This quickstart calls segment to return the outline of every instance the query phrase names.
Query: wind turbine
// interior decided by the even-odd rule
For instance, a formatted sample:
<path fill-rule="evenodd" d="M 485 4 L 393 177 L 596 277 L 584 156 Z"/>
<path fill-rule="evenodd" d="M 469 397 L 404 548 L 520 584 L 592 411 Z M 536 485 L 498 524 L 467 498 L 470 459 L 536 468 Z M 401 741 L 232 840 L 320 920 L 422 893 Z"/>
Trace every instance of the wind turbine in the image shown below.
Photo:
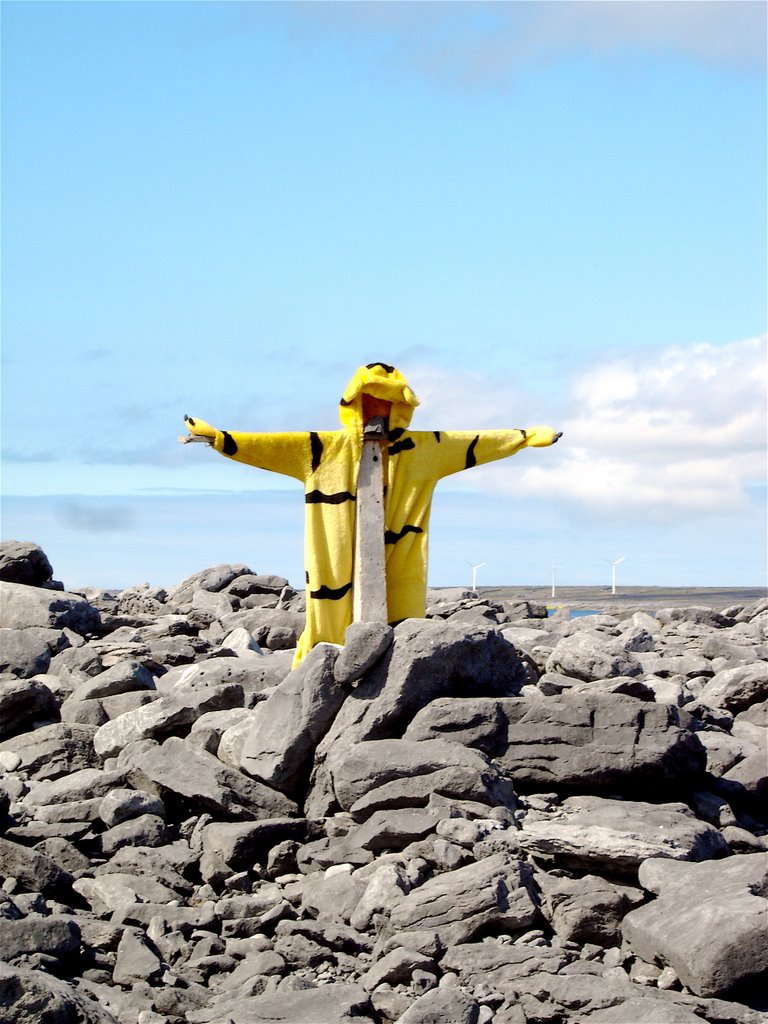
<path fill-rule="evenodd" d="M 477 570 L 482 567 L 488 563 L 480 563 L 476 565 L 472 565 L 471 563 L 467 563 L 472 569 L 472 591 L 476 593 L 476 588 Z"/>
<path fill-rule="evenodd" d="M 614 596 L 616 593 L 616 566 L 625 560 L 626 556 L 622 556 L 622 557 L 616 560 L 612 561 L 608 560 L 612 568 L 612 588 L 611 592 Z"/>

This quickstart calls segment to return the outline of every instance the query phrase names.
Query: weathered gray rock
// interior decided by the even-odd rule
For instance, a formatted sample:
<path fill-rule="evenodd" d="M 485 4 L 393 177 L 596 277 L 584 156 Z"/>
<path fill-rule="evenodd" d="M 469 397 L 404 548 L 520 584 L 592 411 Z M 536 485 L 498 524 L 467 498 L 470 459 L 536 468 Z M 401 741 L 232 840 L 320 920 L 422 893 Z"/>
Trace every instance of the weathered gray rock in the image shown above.
<path fill-rule="evenodd" d="M 727 845 L 717 829 L 697 819 L 685 804 L 653 804 L 624 800 L 613 800 L 595 796 L 573 796 L 548 813 L 530 814 L 523 820 L 520 832 L 514 834 L 514 841 L 531 853 L 553 856 L 566 867 L 617 872 L 636 869 L 643 860 L 652 857 L 699 861 L 727 855 Z"/>
<path fill-rule="evenodd" d="M 205 827 L 202 833 L 202 847 L 205 854 L 218 856 L 234 871 L 251 866 L 255 863 L 265 863 L 270 849 L 285 840 L 293 839 L 301 842 L 305 840 L 307 835 L 307 823 L 305 819 L 281 817 L 251 822 L 214 822 Z"/>
<path fill-rule="evenodd" d="M 365 796 L 390 784 L 394 794 L 402 793 L 401 780 L 414 780 L 418 788 L 411 806 L 426 805 L 431 792 L 438 792 L 461 799 L 481 799 L 492 789 L 496 790 L 497 804 L 513 798 L 512 790 L 482 753 L 445 740 L 404 740 L 373 740 L 356 744 L 348 748 L 341 746 L 332 749 L 329 764 L 335 795 L 341 807 L 346 810 L 357 806 L 360 818 L 367 817 L 377 807 L 359 803 Z M 379 793 L 378 808 L 387 803 L 386 797 Z"/>
<path fill-rule="evenodd" d="M 706 753 L 696 735 L 687 728 L 686 715 L 669 706 L 643 702 L 621 694 L 567 693 L 551 697 L 491 698 L 436 700 L 417 714 L 406 731 L 406 738 L 423 740 L 444 737 L 478 748 L 497 760 L 515 782 L 530 787 L 580 787 L 611 789 L 620 786 L 637 788 L 689 784 L 705 771 Z"/>
<path fill-rule="evenodd" d="M 172 733 L 189 728 L 204 712 L 242 706 L 243 700 L 243 690 L 237 683 L 224 683 L 216 686 L 189 684 L 175 687 L 173 693 L 165 695 L 152 702 L 109 721 L 100 727 L 94 737 L 94 749 L 100 756 L 107 757 L 116 755 L 129 743 L 148 738 L 159 739 Z"/>
<path fill-rule="evenodd" d="M 634 655 L 625 650 L 620 640 L 610 640 L 599 634 L 583 630 L 560 639 L 546 663 L 546 671 L 558 673 L 586 681 L 604 679 L 620 676 L 635 676 L 642 673 L 642 667 Z"/>
<path fill-rule="evenodd" d="M 34 805 L 45 805 L 83 800 L 103 796 L 124 783 L 125 778 L 124 773 L 117 771 L 106 771 L 100 768 L 85 768 L 57 778 L 53 780 L 31 783 L 25 802 Z"/>
<path fill-rule="evenodd" d="M 0 876 L 7 878 L 16 878 L 22 888 L 32 892 L 40 892 L 44 895 L 54 895 L 63 893 L 72 882 L 72 876 L 49 857 L 4 838 L 0 838 Z"/>
<path fill-rule="evenodd" d="M 239 684 L 246 694 L 259 693 L 278 683 L 290 672 L 292 656 L 289 652 L 270 652 L 259 658 L 247 661 L 241 658 L 228 656 L 212 657 L 187 666 L 173 668 L 155 682 L 160 693 L 169 694 L 179 687 L 204 684 L 208 686 L 214 686 L 229 682 Z"/>
<path fill-rule="evenodd" d="M 72 700 L 85 700 L 110 697 L 130 691 L 155 689 L 155 678 L 142 663 L 134 659 L 128 659 L 114 664 L 109 668 L 91 677 L 76 688 L 72 695 Z"/>
<path fill-rule="evenodd" d="M 525 682 L 525 669 L 514 647 L 496 629 L 476 626 L 468 630 L 437 620 L 406 620 L 396 627 L 393 644 L 348 697 L 326 736 L 317 748 L 312 786 L 306 805 L 315 813 L 326 813 L 331 789 L 325 762 L 330 750 L 336 756 L 357 742 L 401 735 L 418 710 L 440 696 L 488 696 L 516 694 Z"/>
<path fill-rule="evenodd" d="M 285 678 L 256 710 L 252 727 L 242 747 L 240 765 L 243 771 L 273 787 L 293 796 L 302 794 L 311 769 L 314 750 L 330 727 L 345 698 L 345 692 L 334 677 L 334 665 L 339 654 L 338 648 L 333 644 L 320 643 L 310 652 L 298 667 Z"/>
<path fill-rule="evenodd" d="M 165 818 L 165 808 L 158 795 L 138 790 L 117 787 L 106 793 L 101 799 L 99 805 L 99 816 L 104 823 L 110 827 L 132 818 L 145 814 L 152 814 Z"/>
<path fill-rule="evenodd" d="M 644 895 L 641 889 L 610 882 L 596 875 L 584 875 L 578 878 L 551 875 L 540 871 L 535 878 L 542 891 L 541 910 L 561 942 L 591 943 L 605 947 L 621 945 L 621 921 L 627 913 L 644 902 Z"/>
<path fill-rule="evenodd" d="M 45 627 L 34 626 L 26 628 L 0 628 L 0 672 L 26 679 L 48 672 L 52 657 L 52 652 L 63 635 L 61 631 Z"/>
<path fill-rule="evenodd" d="M 139 980 L 151 980 L 159 974 L 162 968 L 162 962 L 156 951 L 151 948 L 142 933 L 130 928 L 126 928 L 123 933 L 118 946 L 115 967 L 113 971 L 113 981 L 117 984 L 128 986 Z"/>
<path fill-rule="evenodd" d="M 692 606 L 688 607 L 678 607 L 659 609 L 656 613 L 656 619 L 663 627 L 683 622 L 700 624 L 713 628 L 720 628 L 733 625 L 734 620 L 709 607 Z"/>
<path fill-rule="evenodd" d="M 489 756 L 493 756 L 501 751 L 506 738 L 507 722 L 500 699 L 490 698 L 470 698 L 455 697 L 436 699 L 417 712 L 403 735 L 408 741 L 444 739 L 480 750 Z"/>
<path fill-rule="evenodd" d="M 559 697 L 506 700 L 500 704 L 507 720 L 506 747 L 494 753 L 502 767 L 517 783 L 542 788 L 553 786 L 607 788 L 622 786 L 653 791 L 659 786 L 687 785 L 699 778 L 705 769 L 706 755 L 696 735 L 688 728 L 685 714 L 672 706 L 645 702 L 619 694 L 604 695 L 563 693 Z"/>
<path fill-rule="evenodd" d="M 27 728 L 31 728 L 34 721 L 58 716 L 58 703 L 52 691 L 41 680 L 31 679 L 17 680 L 6 677 L 0 679 L 0 738 L 11 736 Z"/>
<path fill-rule="evenodd" d="M 437 933 L 443 945 L 451 945 L 468 940 L 479 931 L 489 926 L 512 931 L 531 925 L 536 915 L 536 906 L 531 893 L 529 870 L 523 863 L 499 853 L 483 860 L 434 877 L 402 897 L 391 909 L 392 927 L 400 931 L 429 930 Z"/>
<path fill-rule="evenodd" d="M 319 1024 L 372 1024 L 373 1018 L 368 994 L 358 984 L 333 983 L 304 990 L 283 989 L 279 993 L 250 997 L 227 1004 L 225 1019 L 232 1024 Z M 221 1009 L 206 1009 L 189 1011 L 187 1018 L 188 1024 L 218 1024 L 222 1020 Z"/>
<path fill-rule="evenodd" d="M 242 564 L 223 564 L 199 571 L 185 578 L 169 591 L 168 600 L 170 604 L 180 606 L 191 604 L 196 591 L 218 592 L 225 589 L 239 576 L 252 575 L 251 569 Z"/>
<path fill-rule="evenodd" d="M 392 628 L 385 623 L 369 622 L 355 622 L 348 627 L 345 634 L 344 646 L 335 665 L 334 672 L 337 683 L 348 684 L 357 681 L 372 667 L 392 644 L 394 637 Z"/>
<path fill-rule="evenodd" d="M 0 581 L 40 587 L 52 579 L 53 570 L 49 561 L 43 550 L 36 543 L 24 541 L 7 540 L 0 542 Z"/>
<path fill-rule="evenodd" d="M 4 1024 L 71 1024 L 119 1024 L 118 1019 L 103 1006 L 70 984 L 41 971 L 12 966 L 0 961 L 0 1004 L 3 1008 Z"/>
<path fill-rule="evenodd" d="M 419 997 L 398 1019 L 398 1024 L 478 1024 L 480 1007 L 477 1001 L 467 993 L 456 987 L 435 988 Z"/>
<path fill-rule="evenodd" d="M 433 972 L 437 969 L 434 960 L 414 950 L 398 947 L 380 958 L 362 977 L 361 983 L 368 992 L 372 991 L 379 985 L 383 983 L 395 985 L 409 982 L 415 970 L 421 970 Z"/>
<path fill-rule="evenodd" d="M 10 960 L 24 953 L 43 953 L 56 957 L 60 957 L 77 952 L 80 946 L 80 929 L 71 917 L 59 915 L 42 916 L 38 915 L 31 915 L 19 920 L 4 920 L 0 917 L 0 948 L 4 960 Z"/>
<path fill-rule="evenodd" d="M 377 810 L 366 821 L 348 837 L 350 842 L 365 850 L 369 850 L 375 853 L 387 850 L 402 850 L 411 843 L 423 838 L 434 831 L 439 819 L 434 815 L 421 810 L 407 809 Z"/>
<path fill-rule="evenodd" d="M 353 874 L 350 865 L 336 865 L 339 870 L 329 869 L 324 872 L 314 872 L 304 878 L 302 884 L 302 908 L 324 925 L 329 922 L 349 922 L 365 890 L 365 882 Z"/>
<path fill-rule="evenodd" d="M 731 856 L 725 860 L 701 864 L 686 864 L 664 861 L 646 861 L 640 868 L 640 884 L 659 895 L 654 901 L 629 913 L 623 921 L 623 935 L 631 950 L 648 962 L 660 961 L 671 965 L 685 985 L 698 996 L 717 996 L 727 994 L 740 982 L 766 977 L 768 970 L 768 853 Z"/>
<path fill-rule="evenodd" d="M 178 737 L 170 737 L 161 745 L 148 741 L 132 744 L 123 751 L 117 762 L 135 787 L 160 795 L 167 807 L 181 802 L 229 820 L 251 820 L 290 816 L 298 814 L 296 804 L 281 793 L 223 764 L 206 752 L 195 748 Z"/>
<path fill-rule="evenodd" d="M 114 871 L 91 877 L 82 877 L 73 882 L 72 888 L 86 900 L 96 914 L 104 916 L 136 904 L 152 904 L 163 905 L 178 899 L 178 894 L 170 887 L 148 876 L 127 871 Z"/>
<path fill-rule="evenodd" d="M 765 700 L 768 696 L 768 664 L 761 661 L 749 665 L 727 669 L 716 673 L 700 694 L 698 698 L 701 703 L 728 710 L 734 713 L 744 710 L 753 704 Z"/>
<path fill-rule="evenodd" d="M 34 626 L 49 627 L 60 629 L 67 628 L 83 635 L 99 631 L 101 623 L 99 611 L 81 596 L 63 591 L 55 591 L 16 583 L 0 582 L 0 627 L 18 629 Z"/>
<path fill-rule="evenodd" d="M 0 741 L 0 752 L 14 752 L 21 758 L 19 768 L 35 780 L 55 779 L 62 775 L 85 768 L 100 766 L 101 760 L 94 750 L 93 740 L 96 729 L 87 725 L 56 723 Z"/>

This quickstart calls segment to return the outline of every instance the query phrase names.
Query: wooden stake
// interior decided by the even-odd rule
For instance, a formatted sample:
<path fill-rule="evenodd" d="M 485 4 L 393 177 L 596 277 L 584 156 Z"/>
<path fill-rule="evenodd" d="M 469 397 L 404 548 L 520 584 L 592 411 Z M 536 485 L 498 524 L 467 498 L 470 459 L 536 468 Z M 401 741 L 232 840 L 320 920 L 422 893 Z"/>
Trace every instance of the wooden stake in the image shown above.
<path fill-rule="evenodd" d="M 383 419 L 374 416 L 367 424 L 364 431 L 356 499 L 356 521 L 354 558 L 353 613 L 354 621 L 374 621 L 387 622 L 387 610 L 384 532 L 384 452 L 383 443 L 387 440 Z"/>

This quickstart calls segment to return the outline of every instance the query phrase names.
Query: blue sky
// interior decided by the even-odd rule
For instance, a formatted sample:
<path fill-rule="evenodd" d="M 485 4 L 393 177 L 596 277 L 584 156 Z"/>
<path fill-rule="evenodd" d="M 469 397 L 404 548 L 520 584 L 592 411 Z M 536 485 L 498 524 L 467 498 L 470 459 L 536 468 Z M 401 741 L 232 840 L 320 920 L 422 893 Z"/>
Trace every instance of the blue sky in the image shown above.
<path fill-rule="evenodd" d="M 399 365 L 422 400 L 413 427 L 439 429 L 550 424 L 565 432 L 560 444 L 447 480 L 435 495 L 429 580 L 436 585 L 464 583 L 469 563 L 486 562 L 478 583 L 546 583 L 555 560 L 563 583 L 608 583 L 607 560 L 627 556 L 618 574 L 627 584 L 756 585 L 765 577 L 765 453 L 766 167 L 765 6 L 749 2 L 584 2 L 570 3 L 2 3 L 3 125 L 3 535 L 41 542 L 66 585 L 124 586 L 144 580 L 164 585 L 215 561 L 236 561 L 301 580 L 301 496 L 292 481 L 227 462 L 201 447 L 178 446 L 185 411 L 231 430 L 331 429 L 337 425 L 337 398 L 357 365 L 380 359 Z"/>

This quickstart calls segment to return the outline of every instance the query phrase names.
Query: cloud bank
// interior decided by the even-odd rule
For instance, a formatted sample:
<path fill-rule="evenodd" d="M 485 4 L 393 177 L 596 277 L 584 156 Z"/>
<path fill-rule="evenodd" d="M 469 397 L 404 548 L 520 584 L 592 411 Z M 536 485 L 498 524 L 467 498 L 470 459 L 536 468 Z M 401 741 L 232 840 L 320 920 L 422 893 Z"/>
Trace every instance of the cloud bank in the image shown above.
<path fill-rule="evenodd" d="M 297 3 L 288 6 L 293 30 L 308 43 L 316 39 L 318 30 L 333 33 L 358 45 L 374 46 L 384 59 L 405 66 L 424 75 L 476 87 L 503 83 L 525 66 L 551 62 L 566 56 L 587 54 L 601 58 L 621 57 L 631 52 L 648 56 L 677 54 L 718 68 L 753 71 L 765 66 L 766 7 L 756 0 L 688 0 L 681 2 L 663 0 L 549 0 L 545 3 L 508 2 L 388 3 L 362 1 L 354 3 Z"/>
<path fill-rule="evenodd" d="M 682 516 L 736 512 L 750 504 L 749 489 L 764 486 L 766 469 L 766 337 L 759 337 L 720 346 L 701 344 L 685 348 L 671 347 L 652 356 L 639 352 L 592 366 L 573 377 L 564 408 L 549 417 L 565 436 L 554 449 L 522 454 L 513 465 L 504 461 L 451 479 L 463 488 L 574 504 L 586 513 L 663 521 Z M 430 420 L 457 427 L 536 426 L 536 422 L 509 416 L 515 400 L 498 381 L 482 381 L 475 375 L 448 374 L 422 366 L 410 369 L 409 377 L 428 381 Z"/>

